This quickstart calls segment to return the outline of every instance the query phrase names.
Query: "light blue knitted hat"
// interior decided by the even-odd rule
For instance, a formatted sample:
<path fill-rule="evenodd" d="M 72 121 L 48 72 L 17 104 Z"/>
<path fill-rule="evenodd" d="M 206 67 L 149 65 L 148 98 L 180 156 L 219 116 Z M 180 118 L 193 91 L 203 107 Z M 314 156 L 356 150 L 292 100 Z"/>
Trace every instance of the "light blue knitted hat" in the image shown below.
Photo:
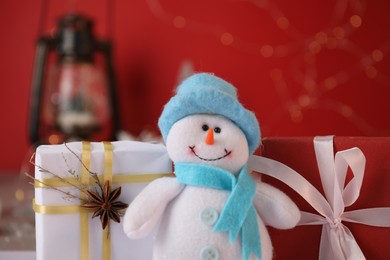
<path fill-rule="evenodd" d="M 244 108 L 237 98 L 237 91 L 234 86 L 222 79 L 211 74 L 205 73 L 199 73 L 191 76 L 182 82 L 178 88 L 176 93 L 165 106 L 159 119 L 158 124 L 164 140 L 166 140 L 168 133 L 175 122 L 187 116 L 195 114 L 214 114 L 221 115 L 229 119 L 239 127 L 243 131 L 246 136 L 250 153 L 253 153 L 260 143 L 260 131 L 259 124 L 253 112 Z"/>

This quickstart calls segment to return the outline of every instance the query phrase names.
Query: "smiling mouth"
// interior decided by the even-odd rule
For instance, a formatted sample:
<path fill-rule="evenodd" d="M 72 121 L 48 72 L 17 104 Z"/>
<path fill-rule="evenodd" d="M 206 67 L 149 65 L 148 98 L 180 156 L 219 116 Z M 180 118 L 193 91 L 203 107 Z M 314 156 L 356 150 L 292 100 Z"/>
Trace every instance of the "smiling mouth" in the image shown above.
<path fill-rule="evenodd" d="M 194 155 L 200 159 L 206 161 L 216 161 L 224 158 L 230 155 L 232 151 L 228 151 L 227 149 L 224 149 L 225 153 L 223 156 L 217 158 L 213 158 L 209 159 L 208 158 L 204 158 L 198 155 L 195 151 L 195 145 L 193 146 L 189 146 L 189 147 Z"/>

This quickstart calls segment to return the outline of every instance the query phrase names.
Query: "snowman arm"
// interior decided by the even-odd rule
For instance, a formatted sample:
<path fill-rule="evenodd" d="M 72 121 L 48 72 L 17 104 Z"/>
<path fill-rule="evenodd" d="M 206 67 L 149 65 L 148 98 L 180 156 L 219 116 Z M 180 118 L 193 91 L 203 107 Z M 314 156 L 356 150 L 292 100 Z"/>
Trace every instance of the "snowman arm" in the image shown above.
<path fill-rule="evenodd" d="M 298 222 L 300 218 L 300 212 L 298 208 L 292 200 L 285 194 L 281 191 L 270 185 L 263 182 L 257 182 L 256 193 L 254 200 L 254 205 L 258 213 L 265 224 L 279 229 L 286 229 L 293 228 Z"/>
<path fill-rule="evenodd" d="M 165 178 L 160 178 L 152 182 L 144 188 L 132 202 L 127 209 L 124 216 L 124 223 L 123 225 L 124 231 L 129 238 L 136 239 L 145 237 L 150 233 L 157 223 L 169 202 L 181 192 L 184 186 L 177 182 L 176 178 L 164 177 Z"/>

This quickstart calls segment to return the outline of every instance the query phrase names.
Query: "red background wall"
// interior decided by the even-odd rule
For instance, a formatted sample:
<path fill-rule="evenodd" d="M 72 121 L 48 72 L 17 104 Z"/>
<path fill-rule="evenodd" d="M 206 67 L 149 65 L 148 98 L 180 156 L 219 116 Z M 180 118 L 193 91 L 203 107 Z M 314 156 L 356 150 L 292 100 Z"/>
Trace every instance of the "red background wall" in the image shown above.
<path fill-rule="evenodd" d="M 128 1 L 124 0 L 106 1 L 87 0 L 73 1 L 36 0 L 32 1 L 14 0 L 0 2 L 0 58 L 1 93 L 0 98 L 1 139 L 0 162 L 0 172 L 12 171 L 17 172 L 25 160 L 29 145 L 27 131 L 29 102 L 35 42 L 39 31 L 49 32 L 53 29 L 57 17 L 71 11 L 80 11 L 95 19 L 97 35 L 101 37 L 111 36 L 115 47 L 114 51 L 122 129 L 136 135 L 146 127 L 156 129 L 156 122 L 163 106 L 170 97 L 177 82 L 178 74 L 184 62 L 189 61 L 195 70 L 213 72 L 238 86 L 240 100 L 256 113 L 261 125 L 263 136 L 288 136 L 319 135 L 390 136 L 390 122 L 388 114 L 390 110 L 390 31 L 389 0 L 343 0 L 315 1 L 250 0 L 180 1 L 166 0 Z M 39 29 L 39 18 L 44 17 L 44 27 Z M 47 11 L 42 15 L 43 5 Z"/>

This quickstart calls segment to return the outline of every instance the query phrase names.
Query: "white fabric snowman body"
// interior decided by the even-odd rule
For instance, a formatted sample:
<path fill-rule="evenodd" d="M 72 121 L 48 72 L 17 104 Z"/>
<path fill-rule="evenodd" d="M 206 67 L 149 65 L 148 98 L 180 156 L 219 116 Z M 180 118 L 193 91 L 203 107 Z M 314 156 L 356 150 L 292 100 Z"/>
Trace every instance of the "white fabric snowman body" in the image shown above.
<path fill-rule="evenodd" d="M 175 99 L 167 104 L 160 119 L 159 125 L 166 143 L 168 153 L 175 165 L 177 178 L 163 178 L 153 181 L 136 197 L 127 210 L 124 219 L 124 230 L 128 237 L 135 239 L 141 238 L 149 234 L 155 225 L 160 221 L 160 225 L 155 240 L 153 259 L 181 260 L 202 259 L 272 259 L 272 244 L 265 225 L 283 229 L 294 227 L 300 218 L 300 213 L 295 205 L 285 194 L 269 185 L 259 181 L 254 184 L 251 177 L 246 178 L 249 183 L 253 182 L 253 195 L 242 203 L 228 203 L 234 197 L 240 201 L 240 189 L 247 189 L 244 184 L 233 192 L 239 181 L 233 185 L 231 191 L 218 187 L 220 179 L 208 179 L 208 174 L 220 173 L 230 176 L 235 181 L 244 171 L 249 157 L 259 143 L 260 135 L 257 121 L 251 113 L 246 109 L 239 119 L 234 118 L 237 110 L 244 109 L 233 94 L 234 101 L 240 105 L 227 114 L 213 108 L 215 101 L 195 98 L 195 107 L 201 102 L 207 111 L 197 108 L 193 110 L 184 104 L 184 116 L 175 114 L 177 110 Z M 218 230 L 218 225 L 223 226 L 222 214 L 225 222 L 236 215 L 226 217 L 229 205 L 230 212 L 249 212 L 248 207 L 254 208 L 250 223 L 248 213 L 243 213 L 238 236 L 232 239 L 228 230 Z M 222 90 L 227 86 L 230 99 L 230 84 L 212 75 L 203 73 L 193 76 L 181 85 L 192 87 L 198 85 L 212 87 L 219 84 Z M 248 239 L 258 244 L 260 255 L 250 250 L 245 258 L 243 248 L 249 244 Z M 185 91 L 185 98 L 192 100 L 194 96 Z M 255 234 L 258 240 L 250 238 L 247 233 Z M 245 230 L 245 222 L 251 228 Z M 206 180 L 202 177 L 198 180 L 198 175 L 205 176 Z M 179 98 L 178 106 L 184 100 Z M 189 181 L 185 179 L 192 174 Z"/>

